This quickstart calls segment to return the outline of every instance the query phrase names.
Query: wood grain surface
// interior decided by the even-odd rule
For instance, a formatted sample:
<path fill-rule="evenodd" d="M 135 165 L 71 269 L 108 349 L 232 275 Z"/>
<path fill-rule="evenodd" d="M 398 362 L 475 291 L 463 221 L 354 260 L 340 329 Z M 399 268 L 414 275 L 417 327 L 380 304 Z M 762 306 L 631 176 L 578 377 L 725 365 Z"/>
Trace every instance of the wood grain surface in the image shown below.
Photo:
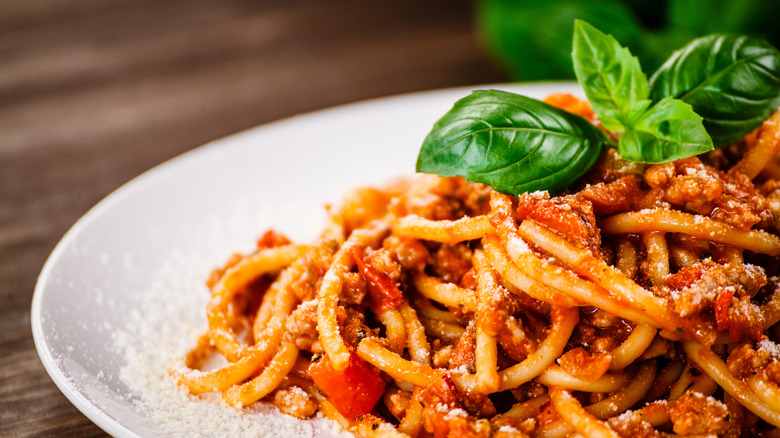
<path fill-rule="evenodd" d="M 30 329 L 30 305 L 35 281 L 44 261 L 65 231 L 95 203 L 140 173 L 183 152 L 236 131 L 303 112 L 374 97 L 435 88 L 497 82 L 506 79 L 483 54 L 474 28 L 472 4 L 465 0 L 323 1 L 269 0 L 0 0 L 0 436 L 105 436 L 101 430 L 78 412 L 55 387 L 37 357 Z"/>

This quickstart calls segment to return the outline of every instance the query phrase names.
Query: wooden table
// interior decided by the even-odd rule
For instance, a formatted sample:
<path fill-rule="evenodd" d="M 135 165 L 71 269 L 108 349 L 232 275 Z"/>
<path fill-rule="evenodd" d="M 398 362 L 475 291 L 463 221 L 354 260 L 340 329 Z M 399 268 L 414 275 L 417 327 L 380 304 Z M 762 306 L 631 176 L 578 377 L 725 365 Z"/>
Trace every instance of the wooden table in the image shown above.
<path fill-rule="evenodd" d="M 144 170 L 190 149 L 239 130 L 303 112 L 374 97 L 435 88 L 495 82 L 507 79 L 484 56 L 474 30 L 472 4 L 466 0 L 320 1 L 278 0 L 0 0 L 0 436 L 101 436 L 106 435 L 68 402 L 48 377 L 35 351 L 30 328 L 30 304 L 36 278 L 45 260 L 64 232 L 96 202 Z"/>

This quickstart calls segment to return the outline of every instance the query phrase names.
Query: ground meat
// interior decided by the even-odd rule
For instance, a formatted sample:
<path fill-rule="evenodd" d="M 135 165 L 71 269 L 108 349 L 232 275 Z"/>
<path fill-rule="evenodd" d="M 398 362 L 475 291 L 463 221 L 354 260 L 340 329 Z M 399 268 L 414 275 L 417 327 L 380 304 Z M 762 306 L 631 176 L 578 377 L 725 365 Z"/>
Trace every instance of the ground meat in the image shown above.
<path fill-rule="evenodd" d="M 314 352 L 322 352 L 318 339 L 319 335 L 317 331 L 317 300 L 309 300 L 300 304 L 288 317 L 285 323 L 286 332 L 291 335 L 296 346 L 302 350 Z"/>
<path fill-rule="evenodd" d="M 473 267 L 463 275 L 458 283 L 459 287 L 476 291 L 478 286 L 477 273 L 476 269 Z"/>
<path fill-rule="evenodd" d="M 717 325 L 712 313 L 708 311 L 704 311 L 687 317 L 682 318 L 680 322 L 686 336 L 692 336 L 696 341 L 708 346 L 713 345 L 721 333 L 718 329 Z"/>
<path fill-rule="evenodd" d="M 629 336 L 635 325 L 620 318 L 612 316 L 600 309 L 588 306 L 585 306 L 580 309 L 580 324 L 577 325 L 568 343 L 569 349 L 574 349 L 578 347 L 583 347 L 592 355 L 596 355 L 608 352 L 612 350 L 619 345 Z"/>
<path fill-rule="evenodd" d="M 743 379 L 757 373 L 770 363 L 771 357 L 770 353 L 761 349 L 756 350 L 748 343 L 744 343 L 733 351 L 728 357 L 726 362 L 730 373 L 739 379 Z"/>
<path fill-rule="evenodd" d="M 708 215 L 712 209 L 711 204 L 722 196 L 723 185 L 719 178 L 716 170 L 702 164 L 697 158 L 684 160 L 651 166 L 645 174 L 645 180 L 650 187 L 664 189 L 664 200 L 674 205 L 684 205 L 687 209 Z"/>
<path fill-rule="evenodd" d="M 484 214 L 489 211 L 489 205 L 490 187 L 484 184 L 469 182 L 461 177 L 451 177 L 449 178 L 441 178 L 438 185 L 434 187 L 433 192 L 449 199 L 458 200 L 461 204 L 465 215 L 474 216 Z"/>
<path fill-rule="evenodd" d="M 461 403 L 468 412 L 474 416 L 481 418 L 489 418 L 495 415 L 497 412 L 493 403 L 486 394 L 476 391 L 468 391 L 464 389 L 463 391 L 459 391 L 458 395 Z"/>
<path fill-rule="evenodd" d="M 718 264 L 708 259 L 700 263 L 686 267 L 674 274 L 667 277 L 664 284 L 665 291 L 671 298 L 674 311 L 685 319 L 684 323 L 702 333 L 709 339 L 718 335 L 714 333 L 705 333 L 704 328 L 708 326 L 716 327 L 718 331 L 727 331 L 734 340 L 752 339 L 756 340 L 762 335 L 763 317 L 759 307 L 749 301 L 768 281 L 763 269 L 754 265 L 738 263 Z"/>
<path fill-rule="evenodd" d="M 583 319 L 591 326 L 602 329 L 606 329 L 618 325 L 621 319 L 618 317 L 598 308 L 592 308 L 593 311 L 587 312 L 583 315 Z"/>
<path fill-rule="evenodd" d="M 536 192 L 531 194 L 525 194 L 518 197 L 517 217 L 521 220 L 531 219 L 541 223 L 556 233 L 582 247 L 590 249 L 594 254 L 600 254 L 601 236 L 596 224 L 596 220 L 591 202 L 583 198 L 572 196 L 560 196 L 551 198 L 547 192 Z"/>
<path fill-rule="evenodd" d="M 447 437 L 460 438 L 486 438 L 491 436 L 492 428 L 489 421 L 485 419 L 473 419 L 466 416 L 456 415 L 451 415 L 448 422 L 449 428 L 449 432 Z"/>
<path fill-rule="evenodd" d="M 764 375 L 766 379 L 775 383 L 776 384 L 780 385 L 780 362 L 775 361 L 771 362 L 763 369 Z"/>
<path fill-rule="evenodd" d="M 472 267 L 471 257 L 473 252 L 465 245 L 449 244 L 443 244 L 433 254 L 433 261 L 431 267 L 435 275 L 441 278 L 443 281 L 458 284 L 461 279 Z"/>
<path fill-rule="evenodd" d="M 534 417 L 521 421 L 511 417 L 501 417 L 499 416 L 494 419 L 492 424 L 495 431 L 493 438 L 526 438 L 530 436 L 529 434 L 534 430 L 536 426 Z"/>
<path fill-rule="evenodd" d="M 455 386 L 449 376 L 445 375 L 420 392 L 420 400 L 423 406 L 423 426 L 426 431 L 433 434 L 437 437 L 446 436 L 449 432 L 449 426 L 448 421 L 444 418 L 452 411 L 458 409 L 462 409 Z"/>
<path fill-rule="evenodd" d="M 693 435 L 720 434 L 726 432 L 730 426 L 730 418 L 728 409 L 724 404 L 711 397 L 706 397 L 695 391 L 689 391 L 674 402 L 670 404 L 669 416 L 673 424 L 673 431 L 680 435 Z"/>
<path fill-rule="evenodd" d="M 518 362 L 524 360 L 528 355 L 536 350 L 538 346 L 538 342 L 533 338 L 527 334 L 521 320 L 511 316 L 503 320 L 503 326 L 498 332 L 497 337 L 497 341 L 504 353 L 512 359 Z"/>
<path fill-rule="evenodd" d="M 410 271 L 422 272 L 427 264 L 431 263 L 432 258 L 428 250 L 420 240 L 407 237 L 400 237 L 392 235 L 383 241 L 383 247 L 392 252 L 394 257 L 403 268 Z"/>
<path fill-rule="evenodd" d="M 370 329 L 365 322 L 365 314 L 361 308 L 354 308 L 350 306 L 343 307 L 338 307 L 345 310 L 341 315 L 337 315 L 342 336 L 348 345 L 355 347 L 366 337 L 374 337 L 379 336 L 377 332 Z"/>
<path fill-rule="evenodd" d="M 639 185 L 638 177 L 634 175 L 630 175 L 619 179 L 610 183 L 601 183 L 587 186 L 577 193 L 577 196 L 585 199 L 591 203 L 595 214 L 612 214 L 630 210 L 635 200 L 640 199 L 644 194 Z"/>
<path fill-rule="evenodd" d="M 349 272 L 343 275 L 342 280 L 342 289 L 338 299 L 344 304 L 361 305 L 363 302 L 367 293 L 366 285 L 366 281 L 359 273 Z"/>
<path fill-rule="evenodd" d="M 496 336 L 496 340 L 505 354 L 512 359 L 519 362 L 523 360 L 538 347 L 538 340 L 544 337 L 547 324 L 541 319 L 549 315 L 549 306 L 519 291 L 512 293 L 503 287 L 499 287 L 489 295 L 489 300 L 484 306 L 484 316 L 480 321 L 484 330 L 488 333 Z"/>
<path fill-rule="evenodd" d="M 623 159 L 614 148 L 607 148 L 600 156 L 594 166 L 590 168 L 580 180 L 584 184 L 610 183 L 626 176 L 635 175 L 640 176 L 644 174 L 647 164 L 634 162 Z"/>
<path fill-rule="evenodd" d="M 334 241 L 330 241 L 318 246 L 312 251 L 308 252 L 302 256 L 302 263 L 304 268 L 303 273 L 299 279 L 292 284 L 292 289 L 296 296 L 302 301 L 310 300 L 314 298 L 319 287 L 322 279 L 329 267 L 332 258 L 339 246 L 338 242 Z"/>
<path fill-rule="evenodd" d="M 615 424 L 610 423 L 611 427 L 622 437 L 640 438 L 661 438 L 667 436 L 658 431 L 648 422 L 639 420 L 632 420 L 634 421 L 615 422 Z"/>
<path fill-rule="evenodd" d="M 475 373 L 475 360 L 476 324 L 474 320 L 468 325 L 464 334 L 458 341 L 450 358 L 449 365 L 449 369 L 464 369 L 471 373 Z"/>
<path fill-rule="evenodd" d="M 767 209 L 771 216 L 771 220 L 769 220 L 768 224 L 761 224 L 765 228 L 770 227 L 774 229 L 775 232 L 780 231 L 780 180 L 770 179 L 756 189 L 766 197 Z"/>
<path fill-rule="evenodd" d="M 458 202 L 433 193 L 427 192 L 407 199 L 402 214 L 396 211 L 399 216 L 408 215 L 416 215 L 427 219 L 436 220 L 453 220 L 462 216 L 462 211 Z"/>
<path fill-rule="evenodd" d="M 411 393 L 394 387 L 384 393 L 383 400 L 388 409 L 393 416 L 400 420 L 404 417 L 407 408 L 411 400 Z"/>
<path fill-rule="evenodd" d="M 411 192 L 401 196 L 394 201 L 390 209 L 398 217 L 412 214 L 434 220 L 453 220 L 465 216 L 474 216 L 484 214 L 489 210 L 489 194 L 491 189 L 487 185 L 476 183 L 471 183 L 460 177 L 442 178 L 431 176 L 423 179 L 421 184 L 415 186 Z"/>
<path fill-rule="evenodd" d="M 387 249 L 381 248 L 375 251 L 368 251 L 364 261 L 375 269 L 385 274 L 392 280 L 397 282 L 401 277 L 402 267 L 395 259 L 392 252 Z"/>
<path fill-rule="evenodd" d="M 663 200 L 686 211 L 706 215 L 744 230 L 749 229 L 760 222 L 768 222 L 771 217 L 764 197 L 759 194 L 749 178 L 739 173 L 727 174 L 703 163 L 695 156 L 678 161 L 651 166 L 645 174 L 645 180 L 650 187 L 663 190 Z"/>
<path fill-rule="evenodd" d="M 521 310 L 521 306 L 517 296 L 511 293 L 503 287 L 498 287 L 488 294 L 488 301 L 480 305 L 484 308 L 483 315 L 480 321 L 482 325 L 482 329 L 490 335 L 494 335 L 504 328 L 504 321 Z"/>
<path fill-rule="evenodd" d="M 659 438 L 668 436 L 668 435 L 658 431 L 648 422 L 644 420 L 642 415 L 636 415 L 634 411 L 630 411 L 612 418 L 609 421 L 609 425 L 623 437 L 640 438 Z M 654 416 L 656 413 L 662 415 L 668 411 L 668 406 L 665 400 L 651 403 L 644 406 L 642 411 L 649 416 Z"/>
<path fill-rule="evenodd" d="M 559 421 L 563 421 L 552 404 L 552 402 L 548 400 L 547 402 L 543 404 L 538 413 L 536 417 L 537 423 L 541 429 L 546 425 L 553 424 Z"/>
<path fill-rule="evenodd" d="M 438 339 L 434 340 L 432 347 L 433 349 L 432 362 L 433 368 L 448 368 L 452 354 L 454 350 L 454 345 L 441 345 Z"/>
<path fill-rule="evenodd" d="M 721 293 L 716 300 L 713 307 L 719 331 L 727 331 L 734 341 L 739 342 L 747 339 L 756 340 L 761 338 L 763 331 L 763 325 L 764 319 L 760 308 L 751 302 L 749 297 L 745 296 L 740 297 L 736 297 L 731 289 Z"/>
<path fill-rule="evenodd" d="M 298 386 L 290 386 L 279 390 L 274 394 L 274 403 L 279 409 L 283 413 L 294 416 L 298 418 L 307 418 L 312 416 L 318 410 L 318 404 L 312 396 Z"/>
<path fill-rule="evenodd" d="M 733 288 L 737 297 L 752 297 L 766 284 L 767 278 L 763 269 L 755 265 L 734 263 L 718 264 L 710 260 L 706 260 L 696 265 L 682 269 L 677 273 L 666 278 L 665 284 L 672 292 L 671 296 L 674 301 L 675 310 L 682 316 L 686 316 L 699 312 L 704 308 L 711 305 L 717 296 L 727 288 Z"/>

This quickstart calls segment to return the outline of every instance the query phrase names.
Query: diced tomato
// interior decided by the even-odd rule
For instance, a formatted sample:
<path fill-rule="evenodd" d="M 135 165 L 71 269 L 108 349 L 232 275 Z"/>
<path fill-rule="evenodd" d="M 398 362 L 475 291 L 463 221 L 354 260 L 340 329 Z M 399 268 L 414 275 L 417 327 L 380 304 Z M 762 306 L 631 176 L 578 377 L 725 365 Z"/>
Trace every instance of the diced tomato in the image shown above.
<path fill-rule="evenodd" d="M 310 365 L 309 372 L 315 384 L 341 414 L 348 419 L 352 420 L 370 412 L 383 395 L 385 385 L 378 372 L 353 352 L 348 365 L 343 371 L 336 371 L 332 366 L 327 356 L 323 356 Z"/>
<path fill-rule="evenodd" d="M 378 270 L 364 260 L 364 252 L 362 246 L 356 246 L 352 248 L 352 253 L 361 274 L 366 281 L 369 295 L 369 305 L 374 312 L 385 310 L 397 307 L 403 301 L 403 295 L 392 278 L 387 274 Z"/>
<path fill-rule="evenodd" d="M 676 273 L 669 276 L 664 280 L 665 285 L 669 286 L 673 290 L 682 290 L 691 286 L 702 278 L 702 276 L 714 266 L 709 263 L 698 263 L 691 266 L 684 267 Z M 730 296 L 725 304 L 730 304 Z"/>
<path fill-rule="evenodd" d="M 734 288 L 728 287 L 718 295 L 713 304 L 713 311 L 715 315 L 718 330 L 723 331 L 727 331 L 731 337 L 736 342 L 740 342 L 748 339 L 757 341 L 760 340 L 763 334 L 763 319 L 761 312 L 757 306 L 751 304 L 748 297 L 734 298 Z"/>
<path fill-rule="evenodd" d="M 727 288 L 718 295 L 713 304 L 713 310 L 716 318 L 716 322 L 719 330 L 724 331 L 731 331 L 731 320 L 729 316 L 729 308 L 732 303 L 734 292 L 733 288 Z"/>
<path fill-rule="evenodd" d="M 585 199 L 569 196 L 550 197 L 546 192 L 535 194 L 523 194 L 518 197 L 517 218 L 521 220 L 528 219 L 534 220 L 560 235 L 584 247 L 588 247 L 596 254 L 600 252 L 601 237 L 591 203 Z"/>
<path fill-rule="evenodd" d="M 257 246 L 258 250 L 286 245 L 290 244 L 291 242 L 287 237 L 279 233 L 272 229 L 265 232 L 257 241 Z"/>
<path fill-rule="evenodd" d="M 423 425 L 426 431 L 433 434 L 436 438 L 449 436 L 450 430 L 450 422 L 447 414 L 454 409 L 463 407 L 458 396 L 457 390 L 449 375 L 445 374 L 420 392 L 420 401 L 423 405 L 424 412 L 423 417 Z"/>
<path fill-rule="evenodd" d="M 608 353 L 603 353 L 592 355 L 582 347 L 577 347 L 564 354 L 559 358 L 559 362 L 562 368 L 569 374 L 575 377 L 589 381 L 595 381 L 604 375 L 609 369 L 612 362 L 612 354 Z"/>

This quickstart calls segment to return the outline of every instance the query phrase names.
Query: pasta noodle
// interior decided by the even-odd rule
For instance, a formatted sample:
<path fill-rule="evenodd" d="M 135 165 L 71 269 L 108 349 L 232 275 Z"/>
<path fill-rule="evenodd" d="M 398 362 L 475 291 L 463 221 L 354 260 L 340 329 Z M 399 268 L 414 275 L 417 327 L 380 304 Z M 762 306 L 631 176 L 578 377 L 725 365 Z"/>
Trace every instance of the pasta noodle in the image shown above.
<path fill-rule="evenodd" d="M 724 150 L 660 165 L 627 165 L 613 150 L 604 151 L 596 165 L 567 192 L 554 197 L 543 191 L 512 196 L 460 179 L 426 175 L 377 189 L 360 189 L 348 195 L 342 207 L 329 209 L 329 221 L 320 239 L 312 245 L 296 245 L 272 230 L 260 237 L 255 253 L 235 256 L 207 281 L 212 294 L 206 310 L 208 329 L 169 371 L 190 393 L 219 392 L 227 403 L 239 407 L 262 401 L 276 403 L 283 412 L 305 418 L 319 412 L 357 436 L 510 437 L 566 437 L 747 436 L 780 434 L 780 218 L 780 184 L 774 158 L 780 149 L 779 112 L 754 133 Z M 554 100 L 565 107 L 582 108 L 583 102 L 571 98 Z M 225 358 L 221 366 L 205 366 L 212 355 Z"/>

